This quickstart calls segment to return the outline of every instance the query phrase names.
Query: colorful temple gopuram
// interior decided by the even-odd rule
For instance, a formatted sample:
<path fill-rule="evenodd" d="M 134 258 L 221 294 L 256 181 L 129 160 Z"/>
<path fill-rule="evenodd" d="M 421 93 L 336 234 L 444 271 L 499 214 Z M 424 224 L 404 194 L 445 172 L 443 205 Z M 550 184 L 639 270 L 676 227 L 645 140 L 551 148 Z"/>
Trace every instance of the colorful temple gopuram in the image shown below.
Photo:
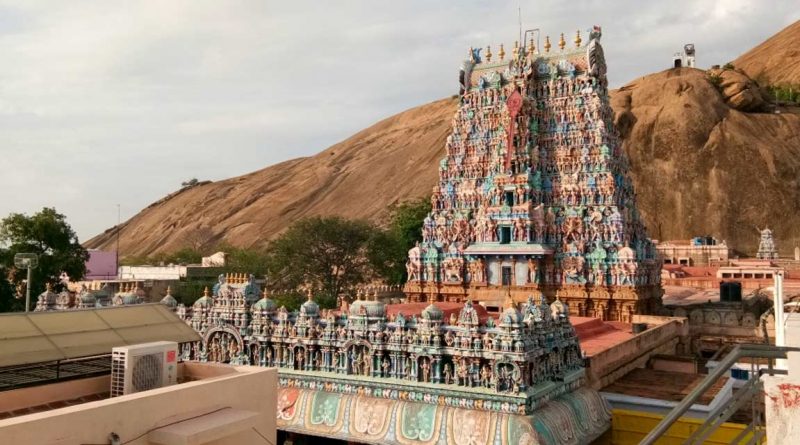
<path fill-rule="evenodd" d="M 487 46 L 485 53 L 475 48 L 462 66 L 460 106 L 452 121 L 452 131 L 446 141 L 446 156 L 439 165 L 440 180 L 432 194 L 432 211 L 424 221 L 423 242 L 409 252 L 407 294 L 411 300 L 479 301 L 490 308 L 500 308 L 506 288 L 517 303 L 532 295 L 567 301 L 573 314 L 625 321 L 633 314 L 653 314 L 661 306 L 660 263 L 637 210 L 627 160 L 613 123 L 613 112 L 610 106 L 600 28 L 594 27 L 584 48 L 579 32 L 569 49 L 562 34 L 556 50 L 546 37 L 543 53 L 536 50 L 533 40 L 525 47 L 515 46 L 509 59 L 501 45 L 496 59 Z"/>
<path fill-rule="evenodd" d="M 286 433 L 341 439 L 353 443 L 417 445 L 446 444 L 586 444 L 609 429 L 611 413 L 598 392 L 586 387 L 581 349 L 564 303 L 527 300 L 519 309 L 511 303 L 497 320 L 488 316 L 484 308 L 470 303 L 431 303 L 419 313 L 393 313 L 373 295 L 367 300 L 362 292 L 346 311 L 321 311 L 310 293 L 298 312 L 291 313 L 276 304 L 265 291 L 261 299 L 251 304 L 249 296 L 252 287 L 244 283 L 220 282 L 212 296 L 208 291 L 190 307 L 177 306 L 174 310 L 202 335 L 202 342 L 182 349 L 183 359 L 238 364 L 279 367 L 277 427 Z"/>

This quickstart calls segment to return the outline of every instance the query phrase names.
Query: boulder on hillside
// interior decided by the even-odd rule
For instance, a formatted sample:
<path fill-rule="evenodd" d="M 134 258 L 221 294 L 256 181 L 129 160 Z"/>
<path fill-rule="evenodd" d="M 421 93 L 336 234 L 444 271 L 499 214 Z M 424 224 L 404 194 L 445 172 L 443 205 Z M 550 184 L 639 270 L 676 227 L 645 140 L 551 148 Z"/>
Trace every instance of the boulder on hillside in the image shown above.
<path fill-rule="evenodd" d="M 754 81 L 744 74 L 734 70 L 728 69 L 713 69 L 708 71 L 709 76 L 717 76 L 720 78 L 719 89 L 727 105 L 740 111 L 750 112 L 762 110 L 766 104 L 759 87 Z"/>

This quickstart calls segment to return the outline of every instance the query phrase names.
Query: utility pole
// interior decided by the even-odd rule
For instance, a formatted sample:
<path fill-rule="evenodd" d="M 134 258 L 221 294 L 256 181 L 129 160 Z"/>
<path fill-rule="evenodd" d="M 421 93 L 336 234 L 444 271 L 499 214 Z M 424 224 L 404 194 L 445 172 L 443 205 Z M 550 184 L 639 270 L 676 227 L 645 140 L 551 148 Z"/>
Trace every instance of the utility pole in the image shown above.
<path fill-rule="evenodd" d="M 116 276 L 115 279 L 119 279 L 119 249 L 120 231 L 121 215 L 120 208 L 120 204 L 117 204 L 118 215 L 118 219 L 116 229 L 116 255 L 115 272 Z"/>
<path fill-rule="evenodd" d="M 30 308 L 30 297 L 32 282 L 32 270 L 38 266 L 38 255 L 34 253 L 17 253 L 14 258 L 15 267 L 22 269 L 22 268 L 27 269 L 26 296 L 25 299 L 25 312 L 29 312 Z"/>

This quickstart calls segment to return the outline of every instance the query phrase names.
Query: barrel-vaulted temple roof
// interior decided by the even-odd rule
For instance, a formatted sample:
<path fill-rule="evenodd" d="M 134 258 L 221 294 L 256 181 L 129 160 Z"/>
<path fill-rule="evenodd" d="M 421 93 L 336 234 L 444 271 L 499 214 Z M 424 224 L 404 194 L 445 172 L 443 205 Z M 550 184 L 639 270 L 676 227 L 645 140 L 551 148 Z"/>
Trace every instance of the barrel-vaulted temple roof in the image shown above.
<path fill-rule="evenodd" d="M 196 332 L 165 306 L 160 304 L 144 304 L 140 305 L 64 311 L 52 311 L 5 314 L 0 315 L 0 368 L 73 359 L 111 353 L 112 348 L 155 341 L 174 341 L 180 343 L 199 341 L 200 337 Z"/>

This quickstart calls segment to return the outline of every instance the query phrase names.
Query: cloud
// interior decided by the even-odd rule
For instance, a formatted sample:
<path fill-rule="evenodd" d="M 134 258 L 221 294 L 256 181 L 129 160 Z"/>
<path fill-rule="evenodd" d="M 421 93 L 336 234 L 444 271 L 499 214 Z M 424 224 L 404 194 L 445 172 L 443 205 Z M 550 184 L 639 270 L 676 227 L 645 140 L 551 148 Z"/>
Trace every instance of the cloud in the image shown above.
<path fill-rule="evenodd" d="M 122 2 L 94 1 L 50 2 L 0 0 L 0 55 L 5 62 L 0 74 L 0 151 L 4 168 L 0 178 L 0 214 L 35 211 L 49 205 L 66 214 L 83 240 L 116 223 L 116 205 L 121 204 L 123 220 L 174 189 L 191 177 L 216 180 L 246 173 L 286 159 L 312 154 L 391 114 L 457 92 L 457 69 L 468 47 L 505 44 L 508 51 L 519 34 L 517 5 L 521 5 L 524 28 L 538 28 L 555 38 L 602 24 L 612 86 L 670 66 L 671 55 L 689 41 L 696 44 L 700 67 L 727 62 L 800 17 L 793 1 L 772 2 L 767 9 L 760 2 L 741 0 L 655 2 L 578 0 L 571 2 L 513 1 L 491 2 L 370 1 L 322 2 L 158 0 Z"/>

